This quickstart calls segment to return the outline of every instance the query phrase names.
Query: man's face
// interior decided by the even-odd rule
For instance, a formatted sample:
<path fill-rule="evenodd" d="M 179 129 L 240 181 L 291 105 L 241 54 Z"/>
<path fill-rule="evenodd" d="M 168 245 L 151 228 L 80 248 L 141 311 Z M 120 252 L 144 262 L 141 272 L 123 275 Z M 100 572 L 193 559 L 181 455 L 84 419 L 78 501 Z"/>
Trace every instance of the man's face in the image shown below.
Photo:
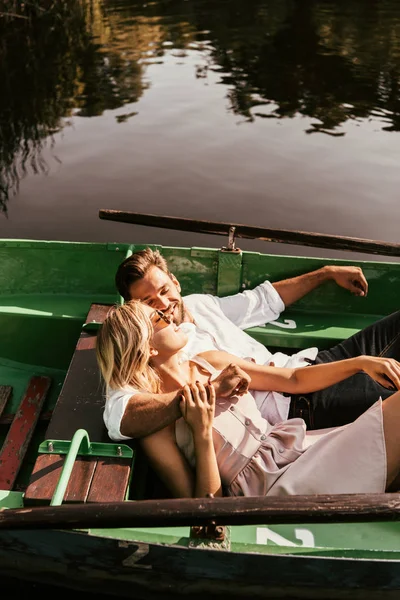
<path fill-rule="evenodd" d="M 144 277 L 131 285 L 129 289 L 130 298 L 140 300 L 155 309 L 161 310 L 171 317 L 174 323 L 179 324 L 183 321 L 184 315 L 184 307 L 180 291 L 181 289 L 178 281 L 173 275 L 169 275 L 157 267 L 154 266 L 149 269 Z"/>

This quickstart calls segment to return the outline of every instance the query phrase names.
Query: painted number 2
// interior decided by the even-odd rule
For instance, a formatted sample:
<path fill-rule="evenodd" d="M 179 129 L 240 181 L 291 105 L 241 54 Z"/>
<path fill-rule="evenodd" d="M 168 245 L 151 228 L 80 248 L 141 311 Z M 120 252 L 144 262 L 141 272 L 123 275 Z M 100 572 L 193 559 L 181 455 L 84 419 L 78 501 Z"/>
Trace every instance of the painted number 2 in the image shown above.
<path fill-rule="evenodd" d="M 266 527 L 261 529 L 261 527 L 256 529 L 256 544 L 266 544 L 271 543 L 281 546 L 288 546 L 292 547 L 296 546 L 311 547 L 315 547 L 315 539 L 313 533 L 307 529 L 296 528 L 294 531 L 295 538 L 301 543 L 297 544 L 285 538 L 279 534 Z"/>

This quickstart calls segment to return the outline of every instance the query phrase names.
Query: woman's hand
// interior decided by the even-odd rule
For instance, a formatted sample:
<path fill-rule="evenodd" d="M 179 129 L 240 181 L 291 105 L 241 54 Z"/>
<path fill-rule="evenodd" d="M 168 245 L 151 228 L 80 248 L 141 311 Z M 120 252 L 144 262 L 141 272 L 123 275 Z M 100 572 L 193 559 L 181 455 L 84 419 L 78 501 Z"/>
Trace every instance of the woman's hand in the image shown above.
<path fill-rule="evenodd" d="M 183 417 L 190 427 L 195 437 L 199 436 L 203 438 L 208 437 L 211 433 L 215 410 L 215 402 L 216 396 L 214 387 L 210 384 L 204 385 L 197 381 L 196 384 L 191 384 L 184 386 L 182 398 L 180 406 Z"/>
<path fill-rule="evenodd" d="M 242 369 L 238 365 L 231 363 L 221 371 L 221 373 L 213 380 L 212 384 L 215 389 L 216 396 L 227 398 L 234 396 L 240 396 L 244 394 L 248 391 L 251 379 L 249 375 Z"/>
<path fill-rule="evenodd" d="M 394 359 L 388 358 L 365 356 L 360 356 L 359 359 L 362 365 L 361 369 L 372 378 L 386 388 L 391 389 L 400 389 L 400 363 Z"/>

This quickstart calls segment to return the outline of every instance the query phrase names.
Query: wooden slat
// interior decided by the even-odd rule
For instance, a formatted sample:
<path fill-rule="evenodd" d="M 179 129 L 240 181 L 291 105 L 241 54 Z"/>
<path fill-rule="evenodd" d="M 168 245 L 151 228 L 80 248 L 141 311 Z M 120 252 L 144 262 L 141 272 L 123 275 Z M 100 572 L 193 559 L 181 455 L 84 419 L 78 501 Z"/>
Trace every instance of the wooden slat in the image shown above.
<path fill-rule="evenodd" d="M 26 391 L 19 407 L 19 409 L 11 425 L 1 451 L 0 456 L 0 489 L 7 490 L 12 490 L 25 455 L 51 383 L 51 378 L 43 376 L 34 376 L 30 380 Z"/>
<path fill-rule="evenodd" d="M 51 500 L 53 493 L 61 472 L 64 461 L 64 456 L 58 455 L 43 454 L 38 456 L 31 475 L 30 482 L 25 493 L 25 500 L 27 503 L 34 502 L 47 502 Z"/>
<path fill-rule="evenodd" d="M 17 413 L 10 413 L 8 414 L 4 414 L 0 419 L 0 425 L 10 425 L 15 417 Z M 41 422 L 50 421 L 52 415 L 52 411 L 50 409 L 49 411 L 45 411 L 40 413 L 39 417 L 39 421 Z"/>
<path fill-rule="evenodd" d="M 299 231 L 278 229 L 271 229 L 263 227 L 251 226 L 236 223 L 216 222 L 133 212 L 107 209 L 99 209 L 99 215 L 100 219 L 175 230 L 228 236 L 230 229 L 235 228 L 234 234 L 236 238 L 257 239 L 268 242 L 283 243 L 305 246 L 357 252 L 380 255 L 395 256 L 400 256 L 400 244 L 367 239 Z"/>
<path fill-rule="evenodd" d="M 113 502 L 124 501 L 128 484 L 131 466 L 131 459 L 119 458 L 99 458 L 92 482 L 87 500 L 89 502 Z"/>
<path fill-rule="evenodd" d="M 106 317 L 112 305 L 107 305 L 103 304 L 93 303 L 90 308 L 85 323 L 95 322 L 98 323 L 102 323 Z"/>
<path fill-rule="evenodd" d="M 12 387 L 7 385 L 1 385 L 0 388 L 0 417 L 1 417 L 4 410 L 8 401 L 12 394 Z"/>
<path fill-rule="evenodd" d="M 71 440 L 76 430 L 83 428 L 87 431 L 91 442 L 110 442 L 103 420 L 104 400 L 104 392 L 95 353 L 96 332 L 83 330 L 80 336 L 58 399 L 54 409 L 51 421 L 45 435 L 46 439 Z M 96 321 L 101 323 L 109 312 L 111 305 L 105 305 L 93 304 L 88 314 L 86 322 Z"/>
<path fill-rule="evenodd" d="M 25 502 L 28 504 L 49 503 L 53 496 L 57 484 L 59 480 L 65 459 L 65 455 L 51 454 L 43 454 L 38 456 L 31 477 L 28 487 L 25 493 Z M 63 502 L 86 502 L 97 463 L 97 459 L 89 457 L 77 457 L 72 470 L 69 482 L 67 486 Z"/>
<path fill-rule="evenodd" d="M 96 458 L 82 457 L 77 457 L 73 468 L 64 499 L 65 502 L 86 502 L 89 492 L 93 476 L 96 468 L 97 462 Z"/>

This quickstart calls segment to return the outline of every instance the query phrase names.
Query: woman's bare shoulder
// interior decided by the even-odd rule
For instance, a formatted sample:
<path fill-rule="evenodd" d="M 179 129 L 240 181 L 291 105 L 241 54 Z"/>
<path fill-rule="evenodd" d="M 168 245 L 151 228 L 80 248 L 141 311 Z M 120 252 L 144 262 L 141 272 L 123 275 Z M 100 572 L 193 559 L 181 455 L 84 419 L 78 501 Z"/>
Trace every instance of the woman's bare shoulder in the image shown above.
<path fill-rule="evenodd" d="M 222 369 L 230 364 L 235 363 L 239 358 L 226 352 L 217 350 L 211 350 L 203 352 L 198 355 L 203 358 L 208 362 L 215 368 Z"/>

